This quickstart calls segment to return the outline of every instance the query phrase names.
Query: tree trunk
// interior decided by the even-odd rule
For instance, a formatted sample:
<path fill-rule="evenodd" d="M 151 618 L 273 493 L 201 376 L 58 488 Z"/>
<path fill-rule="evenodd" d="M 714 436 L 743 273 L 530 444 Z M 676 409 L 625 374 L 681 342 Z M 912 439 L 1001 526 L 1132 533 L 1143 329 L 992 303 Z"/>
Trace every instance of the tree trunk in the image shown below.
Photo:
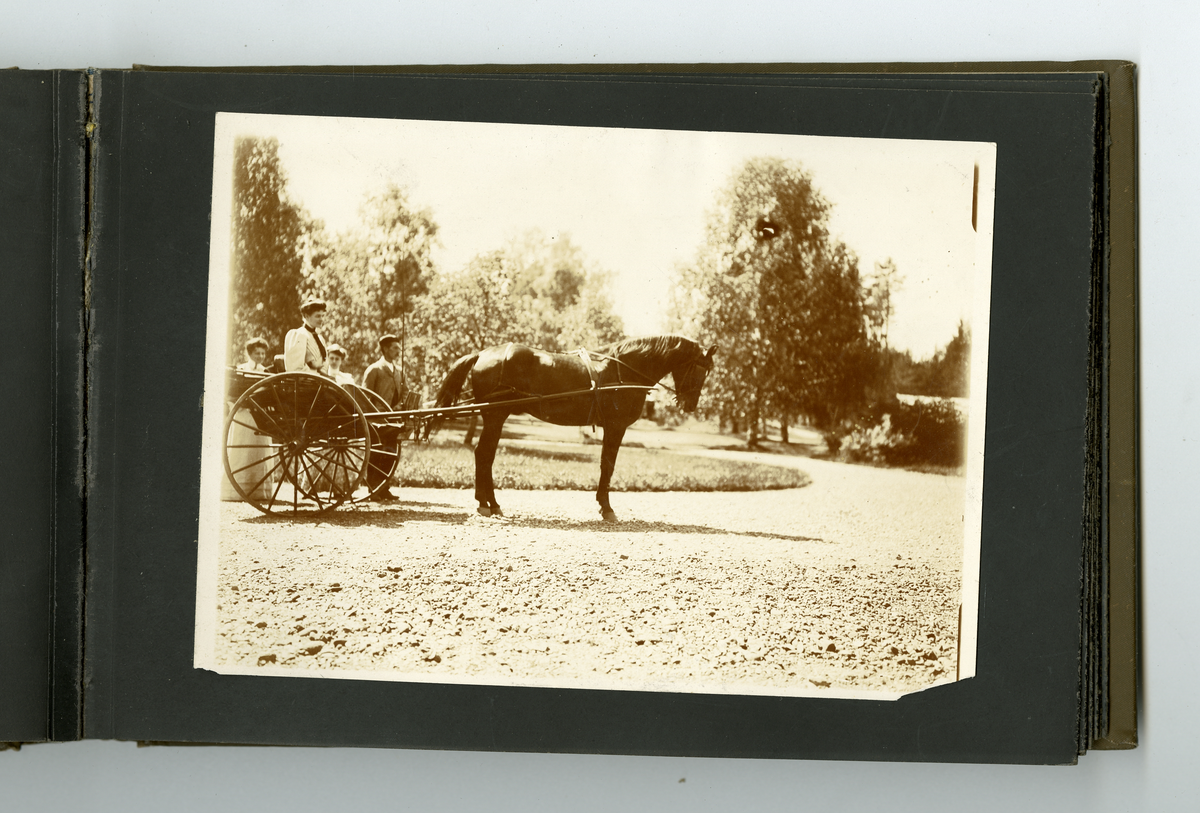
<path fill-rule="evenodd" d="M 760 429 L 760 394 L 756 392 L 752 401 L 751 408 L 751 413 L 748 417 L 747 424 L 747 430 L 748 434 L 747 443 L 748 447 L 753 448 L 758 446 L 760 437 L 759 433 Z"/>
<path fill-rule="evenodd" d="M 789 443 L 789 418 L 783 415 L 780 419 L 780 430 L 781 442 L 785 445 Z"/>

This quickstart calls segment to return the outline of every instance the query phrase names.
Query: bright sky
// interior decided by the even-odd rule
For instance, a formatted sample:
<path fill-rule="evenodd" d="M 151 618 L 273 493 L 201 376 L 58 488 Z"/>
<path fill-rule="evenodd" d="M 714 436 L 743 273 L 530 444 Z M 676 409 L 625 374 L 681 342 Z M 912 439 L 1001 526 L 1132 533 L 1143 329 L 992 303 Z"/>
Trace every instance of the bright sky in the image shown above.
<path fill-rule="evenodd" d="M 970 143 L 418 121 L 220 114 L 222 132 L 277 138 L 292 197 L 333 232 L 356 227 L 363 198 L 393 182 L 407 188 L 413 205 L 431 208 L 441 243 L 433 255 L 439 269 L 455 270 L 477 254 L 501 247 L 508 239 L 535 227 L 550 235 L 567 234 L 589 260 L 614 274 L 614 304 L 631 335 L 662 333 L 672 268 L 693 258 L 703 238 L 706 212 L 746 159 L 765 155 L 797 160 L 812 174 L 815 185 L 832 204 L 831 230 L 859 256 L 861 274 L 870 275 L 874 262 L 893 257 L 904 283 L 894 294 L 895 313 L 890 328 L 891 345 L 925 358 L 952 338 L 960 317 L 971 322 L 975 273 L 989 280 L 990 269 L 976 269 L 977 236 L 971 225 L 974 166 L 981 162 L 985 179 L 995 171 L 992 146 Z M 990 224 L 981 224 L 981 233 L 990 242 Z"/>

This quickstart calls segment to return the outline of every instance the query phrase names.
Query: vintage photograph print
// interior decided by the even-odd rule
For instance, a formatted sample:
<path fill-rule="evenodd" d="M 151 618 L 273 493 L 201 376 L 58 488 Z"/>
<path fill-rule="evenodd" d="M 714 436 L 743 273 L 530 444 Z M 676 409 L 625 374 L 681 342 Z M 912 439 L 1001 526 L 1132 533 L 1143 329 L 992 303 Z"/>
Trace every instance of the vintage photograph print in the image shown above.
<path fill-rule="evenodd" d="M 216 119 L 194 666 L 226 674 L 733 694 L 888 699 L 974 676 L 995 168 L 993 144 L 458 122 L 219 114 Z"/>

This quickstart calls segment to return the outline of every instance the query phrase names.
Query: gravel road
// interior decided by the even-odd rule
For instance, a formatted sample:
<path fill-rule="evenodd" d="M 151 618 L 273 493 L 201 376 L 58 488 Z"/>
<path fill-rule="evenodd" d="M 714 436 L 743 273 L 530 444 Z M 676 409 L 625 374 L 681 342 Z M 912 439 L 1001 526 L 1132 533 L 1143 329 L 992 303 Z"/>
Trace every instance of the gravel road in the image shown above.
<path fill-rule="evenodd" d="M 620 524 L 601 524 L 591 492 L 504 492 L 505 518 L 478 517 L 470 491 L 402 489 L 400 503 L 342 508 L 317 520 L 295 521 L 265 516 L 241 503 L 222 503 L 215 658 L 220 671 L 346 675 L 350 671 L 384 679 L 792 695 L 907 692 L 955 679 L 962 556 L 963 479 L 815 460 L 712 450 L 694 452 L 803 468 L 813 481 L 802 489 L 747 493 L 613 493 Z"/>

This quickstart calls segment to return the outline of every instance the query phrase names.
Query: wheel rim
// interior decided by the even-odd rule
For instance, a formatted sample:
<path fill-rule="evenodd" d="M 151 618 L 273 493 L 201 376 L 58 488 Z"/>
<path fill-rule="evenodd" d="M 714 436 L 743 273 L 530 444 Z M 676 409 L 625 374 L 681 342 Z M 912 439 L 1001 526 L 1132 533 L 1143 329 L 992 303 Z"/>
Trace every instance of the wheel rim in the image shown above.
<path fill-rule="evenodd" d="M 226 475 L 241 499 L 266 513 L 323 513 L 353 498 L 354 492 L 362 485 L 370 458 L 370 430 L 364 412 L 348 394 L 332 381 L 310 373 L 283 373 L 254 384 L 235 402 L 226 421 L 224 462 Z"/>

